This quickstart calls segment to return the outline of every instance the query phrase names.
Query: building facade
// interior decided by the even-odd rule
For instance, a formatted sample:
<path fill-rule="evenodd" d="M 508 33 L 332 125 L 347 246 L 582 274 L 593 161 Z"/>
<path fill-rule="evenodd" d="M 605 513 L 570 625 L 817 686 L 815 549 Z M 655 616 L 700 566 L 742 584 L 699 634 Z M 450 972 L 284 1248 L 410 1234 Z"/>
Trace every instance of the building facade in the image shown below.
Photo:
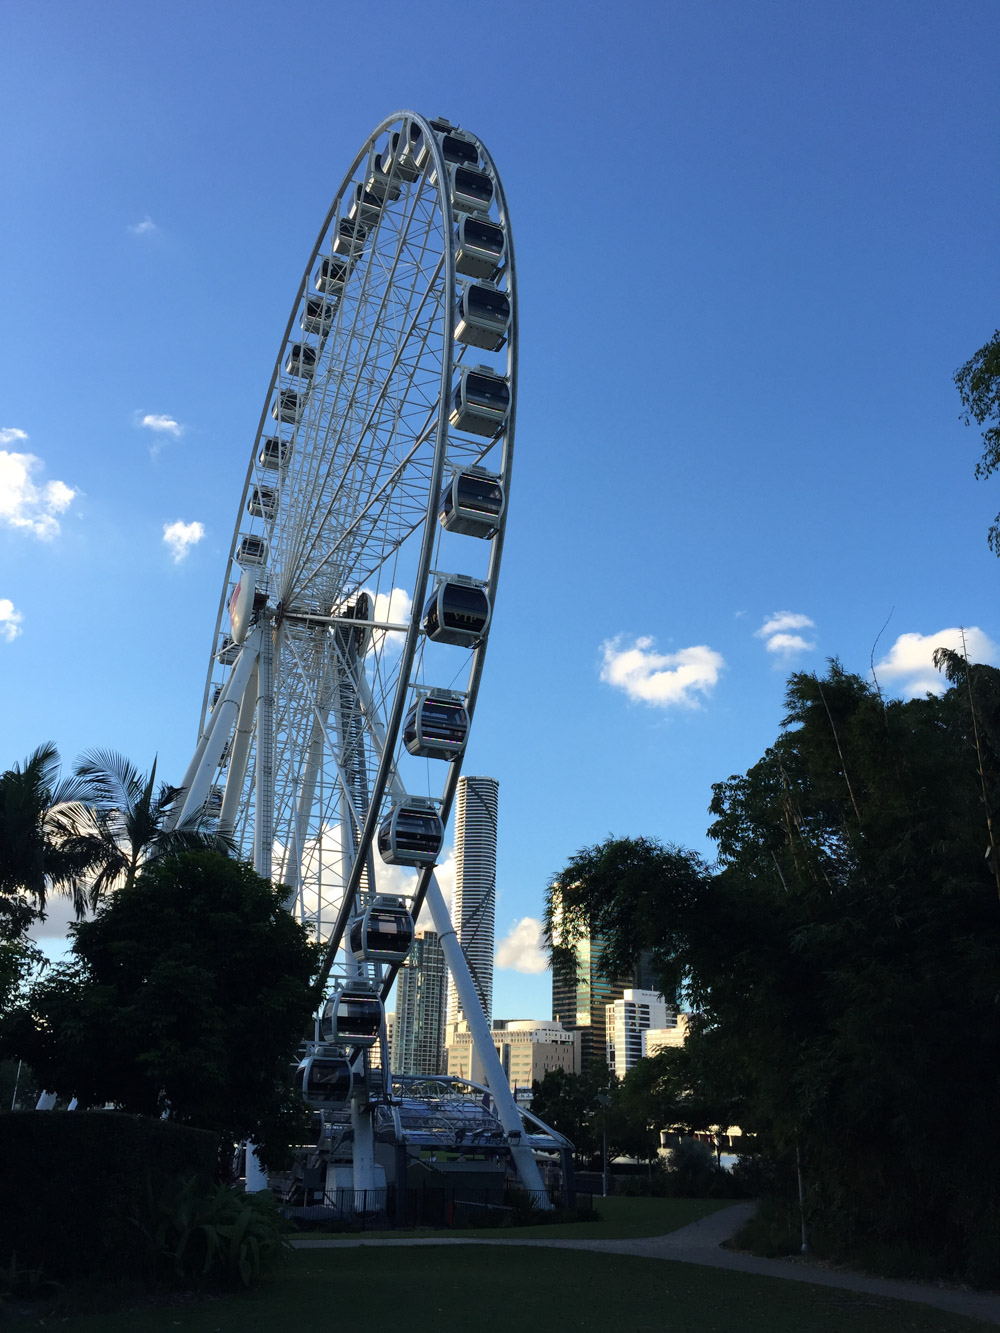
<path fill-rule="evenodd" d="M 393 1035 L 391 1064 L 394 1073 L 431 1075 L 446 1072 L 445 1025 L 447 989 L 447 969 L 438 933 L 428 930 L 415 938 L 406 964 L 398 971 L 396 982 L 396 1009 Z"/>
<path fill-rule="evenodd" d="M 674 1025 L 659 1029 L 652 1027 L 642 1032 L 642 1056 L 652 1056 L 664 1049 L 682 1047 L 688 1034 L 689 1014 L 681 1013 L 676 1016 Z"/>
<path fill-rule="evenodd" d="M 650 972 L 648 956 L 643 954 L 633 976 L 611 980 L 601 973 L 600 964 L 603 942 L 599 935 L 589 935 L 573 944 L 573 960 L 566 969 L 553 968 L 552 1018 L 566 1028 L 580 1033 L 581 1051 L 581 1069 L 589 1071 L 607 1060 L 607 1007 L 623 997 L 627 988 L 649 984 Z M 552 894 L 555 943 L 559 944 L 559 905 L 558 890 L 553 889 Z"/>
<path fill-rule="evenodd" d="M 646 1031 L 652 1029 L 661 1030 L 668 1029 L 676 1023 L 674 1012 L 666 1003 L 662 995 L 653 990 L 630 988 L 625 990 L 621 998 L 606 1006 L 606 1057 L 608 1066 L 619 1079 L 623 1079 L 645 1054 L 643 1038 Z"/>
<path fill-rule="evenodd" d="M 550 1070 L 563 1069 L 571 1073 L 580 1073 L 580 1032 L 567 1030 L 557 1022 L 545 1020 L 499 1020 L 492 1025 L 491 1036 L 509 1085 L 517 1093 L 529 1094 L 533 1083 L 542 1079 Z M 473 1046 L 472 1036 L 464 1019 L 448 1025 L 448 1073 L 455 1077 L 467 1078 L 474 1082 L 484 1082 L 483 1069 Z"/>
<path fill-rule="evenodd" d="M 462 776 L 458 782 L 455 825 L 456 885 L 452 915 L 457 937 L 467 960 L 475 987 L 487 1021 L 492 1021 L 492 1005 L 496 884 L 498 782 L 492 777 Z M 449 982 L 446 1020 L 452 1024 L 463 1017 L 454 984 Z"/>

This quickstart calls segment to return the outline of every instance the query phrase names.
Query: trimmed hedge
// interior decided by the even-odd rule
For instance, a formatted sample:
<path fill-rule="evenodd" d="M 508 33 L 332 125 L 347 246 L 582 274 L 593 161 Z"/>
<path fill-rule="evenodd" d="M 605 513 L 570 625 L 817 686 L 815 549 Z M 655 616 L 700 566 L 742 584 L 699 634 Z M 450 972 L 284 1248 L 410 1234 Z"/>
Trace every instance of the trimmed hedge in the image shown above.
<path fill-rule="evenodd" d="M 105 1111 L 0 1113 L 0 1265 L 6 1265 L 15 1253 L 18 1267 L 42 1268 L 47 1278 L 69 1280 L 91 1275 L 141 1275 L 150 1264 L 149 1242 L 134 1222 L 148 1217 L 151 1193 L 157 1199 L 168 1182 L 196 1175 L 208 1186 L 216 1170 L 219 1141 L 214 1133 L 164 1121 Z"/>

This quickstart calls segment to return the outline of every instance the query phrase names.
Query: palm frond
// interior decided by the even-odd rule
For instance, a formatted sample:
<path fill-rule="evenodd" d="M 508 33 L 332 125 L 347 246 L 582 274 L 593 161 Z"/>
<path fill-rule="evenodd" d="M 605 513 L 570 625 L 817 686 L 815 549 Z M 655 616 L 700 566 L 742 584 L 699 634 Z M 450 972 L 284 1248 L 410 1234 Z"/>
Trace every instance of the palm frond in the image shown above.
<path fill-rule="evenodd" d="M 96 748 L 88 751 L 77 760 L 74 772 L 86 783 L 88 794 L 95 805 L 104 808 L 129 809 L 141 800 L 146 781 L 134 764 L 124 756 L 114 751 Z"/>

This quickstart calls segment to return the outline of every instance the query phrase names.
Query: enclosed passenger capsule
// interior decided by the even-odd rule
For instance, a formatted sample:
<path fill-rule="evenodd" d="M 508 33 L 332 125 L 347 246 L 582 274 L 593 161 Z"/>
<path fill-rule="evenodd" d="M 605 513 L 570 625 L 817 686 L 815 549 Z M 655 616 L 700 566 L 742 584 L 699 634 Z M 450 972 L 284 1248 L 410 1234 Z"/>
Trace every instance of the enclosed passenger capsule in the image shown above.
<path fill-rule="evenodd" d="M 288 423 L 295 423 L 300 420 L 304 409 L 305 395 L 289 389 L 282 389 L 278 394 L 271 406 L 271 414 L 274 419 Z"/>
<path fill-rule="evenodd" d="M 460 367 L 449 421 L 457 428 L 476 435 L 493 436 L 503 427 L 510 405 L 510 390 L 506 379 L 489 368 L 480 366 L 473 368 Z"/>
<path fill-rule="evenodd" d="M 229 637 L 225 637 L 222 642 L 220 647 L 216 654 L 216 659 L 221 665 L 230 666 L 234 664 L 239 656 L 241 650 L 239 644 Z"/>
<path fill-rule="evenodd" d="M 423 133 L 418 123 L 413 120 L 408 120 L 401 131 L 394 132 L 380 160 L 380 166 L 383 174 L 388 175 L 392 170 L 401 180 L 413 181 L 419 176 L 421 168 L 417 164 L 417 157 L 422 154 L 423 144 Z"/>
<path fill-rule="evenodd" d="M 505 342 L 511 314 L 510 302 L 506 293 L 491 285 L 483 284 L 470 284 L 460 293 L 456 312 L 455 339 L 459 342 L 493 351 L 499 350 Z"/>
<path fill-rule="evenodd" d="M 422 627 L 431 641 L 461 646 L 472 646 L 485 635 L 490 620 L 491 608 L 486 590 L 480 583 L 460 576 L 455 576 L 440 583 L 425 606 Z"/>
<path fill-rule="evenodd" d="M 492 536 L 498 529 L 505 505 L 504 491 L 500 478 L 484 469 L 470 467 L 454 474 L 442 493 L 438 519 L 446 530 L 460 534 L 486 538 Z"/>
<path fill-rule="evenodd" d="M 396 803 L 382 822 L 378 835 L 378 849 L 383 861 L 389 864 L 417 867 L 435 863 L 443 844 L 444 830 L 436 802 L 425 798 L 407 797 Z"/>
<path fill-rule="evenodd" d="M 450 760 L 461 754 L 465 746 L 469 730 L 469 716 L 462 696 L 449 691 L 432 690 L 418 698 L 404 720 L 403 737 L 405 748 L 411 755 Z"/>
<path fill-rule="evenodd" d="M 383 1004 L 379 997 L 365 981 L 348 982 L 325 1005 L 320 1027 L 321 1033 L 326 1040 L 340 1044 L 371 1046 L 377 1041 L 383 1021 Z"/>
<path fill-rule="evenodd" d="M 332 248 L 335 254 L 342 255 L 353 258 L 363 252 L 368 233 L 366 228 L 345 218 L 340 218 L 334 233 Z"/>
<path fill-rule="evenodd" d="M 348 216 L 351 222 L 357 222 L 365 228 L 371 228 L 377 225 L 381 215 L 382 201 L 374 194 L 365 189 L 364 185 L 358 184 L 355 188 L 351 207 Z"/>
<path fill-rule="evenodd" d="M 447 164 L 475 168 L 479 160 L 477 146 L 456 128 L 442 121 L 431 122 L 434 129 L 438 132 L 442 155 Z M 421 168 L 426 167 L 432 159 L 429 147 L 425 142 L 417 159 Z"/>
<path fill-rule="evenodd" d="M 255 535 L 249 535 L 242 538 L 236 550 L 236 560 L 241 565 L 260 565 L 265 562 L 266 554 L 266 543 L 262 537 Z"/>
<path fill-rule="evenodd" d="M 323 257 L 316 272 L 314 282 L 317 290 L 325 294 L 339 294 L 342 290 L 351 270 L 351 261 L 347 258 L 341 256 L 333 255 Z"/>
<path fill-rule="evenodd" d="M 381 169 L 380 161 L 376 160 L 375 165 L 366 182 L 366 190 L 383 203 L 388 202 L 394 202 L 401 196 L 401 185 L 398 179 L 391 177 Z"/>
<path fill-rule="evenodd" d="M 402 898 L 380 895 L 352 922 L 350 933 L 350 948 L 356 960 L 393 964 L 404 963 L 412 944 L 414 931 L 412 918 Z"/>
<path fill-rule="evenodd" d="M 350 1100 L 354 1079 L 353 1069 L 345 1052 L 336 1046 L 324 1044 L 316 1047 L 302 1059 L 295 1073 L 295 1086 L 309 1106 L 319 1109 L 345 1104 Z"/>
<path fill-rule="evenodd" d="M 483 171 L 466 167 L 453 167 L 450 172 L 451 193 L 453 206 L 456 212 L 471 213 L 487 212 L 493 199 L 494 187 L 491 178 Z"/>
<path fill-rule="evenodd" d="M 285 464 L 290 456 L 292 449 L 290 442 L 284 441 L 277 437 L 266 437 L 261 442 L 261 447 L 258 453 L 258 464 L 263 467 L 276 469 Z"/>
<path fill-rule="evenodd" d="M 491 278 L 505 259 L 505 238 L 503 229 L 498 225 L 479 217 L 464 215 L 457 221 L 455 266 L 458 273 L 477 278 Z"/>
<path fill-rule="evenodd" d="M 278 502 L 276 491 L 268 487 L 260 487 L 255 485 L 251 487 L 247 507 L 248 512 L 254 517 L 262 518 L 272 522 L 276 515 Z"/>
<path fill-rule="evenodd" d="M 294 343 L 290 345 L 284 368 L 287 374 L 294 375 L 301 378 L 310 378 L 314 375 L 317 361 L 317 350 L 308 344 Z"/>
<path fill-rule="evenodd" d="M 328 300 L 315 296 L 309 296 L 306 300 L 300 319 L 300 326 L 304 332 L 318 334 L 324 338 L 328 335 L 332 326 L 336 310 L 336 302 Z"/>

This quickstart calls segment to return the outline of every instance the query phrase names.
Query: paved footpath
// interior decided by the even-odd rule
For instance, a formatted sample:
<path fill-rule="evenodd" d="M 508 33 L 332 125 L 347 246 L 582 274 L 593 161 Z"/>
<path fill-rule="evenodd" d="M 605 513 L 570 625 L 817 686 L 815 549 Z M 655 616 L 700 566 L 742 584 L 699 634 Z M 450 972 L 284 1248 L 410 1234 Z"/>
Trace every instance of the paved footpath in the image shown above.
<path fill-rule="evenodd" d="M 676 1261 L 768 1277 L 774 1277 L 920 1303 L 1000 1325 L 1000 1293 L 982 1293 L 956 1288 L 870 1277 L 859 1273 L 823 1267 L 802 1260 L 761 1258 L 721 1248 L 722 1243 L 735 1233 L 754 1212 L 754 1203 L 741 1203 L 718 1211 L 697 1222 L 662 1236 L 613 1240 L 562 1239 L 408 1238 L 371 1240 L 363 1237 L 344 1239 L 302 1236 L 291 1239 L 296 1249 L 327 1249 L 402 1245 L 415 1246 L 469 1245 L 534 1246 L 580 1250 Z"/>

